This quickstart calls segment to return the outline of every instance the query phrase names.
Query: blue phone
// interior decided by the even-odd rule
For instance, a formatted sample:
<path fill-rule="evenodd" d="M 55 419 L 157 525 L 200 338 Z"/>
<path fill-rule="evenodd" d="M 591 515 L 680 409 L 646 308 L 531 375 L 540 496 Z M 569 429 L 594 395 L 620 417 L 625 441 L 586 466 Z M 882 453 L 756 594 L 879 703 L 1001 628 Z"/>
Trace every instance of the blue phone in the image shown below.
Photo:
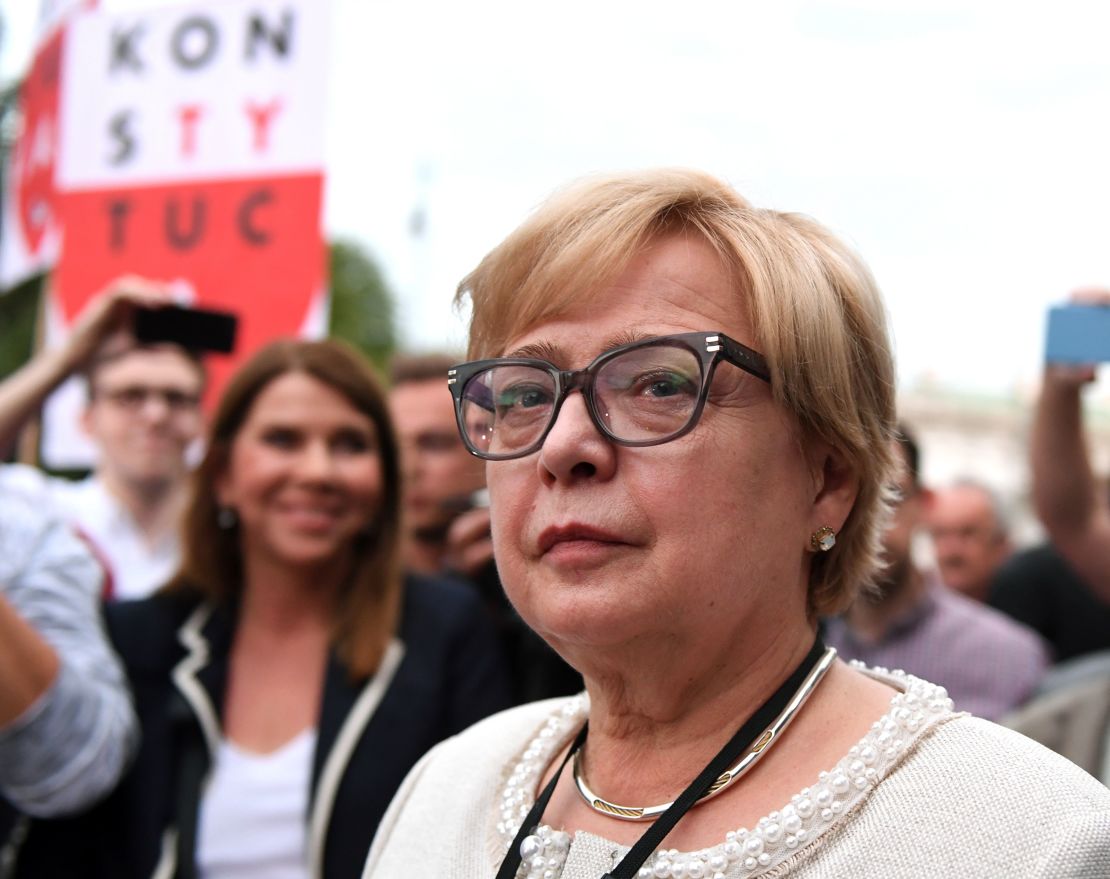
<path fill-rule="evenodd" d="M 1046 362 L 1080 364 L 1092 364 L 1110 361 L 1110 306 L 1070 304 L 1050 308 L 1048 315 L 1045 356 Z"/>

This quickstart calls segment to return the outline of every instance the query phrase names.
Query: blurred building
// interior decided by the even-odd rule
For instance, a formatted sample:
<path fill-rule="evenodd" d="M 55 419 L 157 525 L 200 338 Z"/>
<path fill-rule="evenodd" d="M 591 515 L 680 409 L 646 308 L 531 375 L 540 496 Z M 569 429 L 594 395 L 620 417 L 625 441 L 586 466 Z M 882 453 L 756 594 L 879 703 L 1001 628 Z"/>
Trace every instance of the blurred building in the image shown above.
<path fill-rule="evenodd" d="M 1030 492 L 1029 435 L 1036 388 L 1020 388 L 1007 396 L 976 395 L 943 387 L 924 381 L 899 392 L 899 417 L 915 431 L 922 449 L 923 481 L 930 486 L 940 486 L 961 477 L 973 477 L 984 482 L 998 492 L 1010 515 L 1014 539 L 1020 546 L 1036 542 L 1043 533 L 1032 510 Z M 1091 451 L 1096 473 L 1110 476 L 1110 399 L 1101 385 L 1089 391 L 1086 401 L 1086 422 L 1091 442 Z"/>

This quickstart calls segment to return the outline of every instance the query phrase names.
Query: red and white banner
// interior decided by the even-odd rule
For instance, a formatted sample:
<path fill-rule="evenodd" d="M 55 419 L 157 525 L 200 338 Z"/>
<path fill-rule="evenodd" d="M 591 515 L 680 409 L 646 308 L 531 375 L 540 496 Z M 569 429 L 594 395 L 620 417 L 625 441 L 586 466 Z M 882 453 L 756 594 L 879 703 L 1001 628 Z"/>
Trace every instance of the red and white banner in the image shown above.
<path fill-rule="evenodd" d="M 93 13 L 76 16 L 67 29 L 61 81 L 60 152 L 57 166 L 58 216 L 65 232 L 52 286 L 47 344 L 56 342 L 91 297 L 118 275 L 135 274 L 176 283 L 192 304 L 236 311 L 240 318 L 237 352 L 231 357 L 209 357 L 212 395 L 218 394 L 230 370 L 264 343 L 278 336 L 322 334 L 326 328 L 326 245 L 322 230 L 324 108 L 327 68 L 325 4 L 317 0 L 211 0 L 207 3 L 114 14 Z M 42 455 L 50 466 L 72 466 L 87 453 L 71 430 L 73 401 L 62 394 L 49 405 Z"/>
<path fill-rule="evenodd" d="M 52 266 L 57 253 L 59 237 L 56 220 L 54 172 L 56 165 L 59 86 L 64 30 L 59 28 L 38 48 L 20 90 L 18 102 L 21 129 L 13 145 L 4 193 L 2 229 L 4 234 L 0 239 L 0 286 L 6 289 Z"/>
<path fill-rule="evenodd" d="M 29 69 L 20 87 L 17 116 L 21 125 L 11 151 L 3 200 L 0 245 L 0 294 L 36 274 L 51 269 L 57 257 L 61 236 L 57 216 L 55 173 L 57 165 L 61 66 L 65 43 L 64 21 L 73 13 L 94 8 L 97 0 L 48 0 L 40 8 L 35 37 L 36 46 Z"/>
<path fill-rule="evenodd" d="M 41 44 L 49 36 L 58 25 L 62 24 L 67 17 L 81 9 L 90 10 L 98 7 L 98 0 L 40 0 L 35 28 L 35 44 Z"/>

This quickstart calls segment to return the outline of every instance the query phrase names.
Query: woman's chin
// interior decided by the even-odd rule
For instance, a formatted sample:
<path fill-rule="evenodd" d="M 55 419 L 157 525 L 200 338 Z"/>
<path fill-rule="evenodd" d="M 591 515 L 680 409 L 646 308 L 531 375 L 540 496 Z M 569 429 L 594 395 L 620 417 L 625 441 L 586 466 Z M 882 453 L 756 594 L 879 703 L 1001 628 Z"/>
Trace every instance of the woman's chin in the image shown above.
<path fill-rule="evenodd" d="M 610 599 L 594 601 L 586 597 L 569 596 L 554 600 L 547 595 L 542 605 L 526 609 L 521 615 L 538 634 L 573 665 L 573 655 L 580 650 L 603 651 L 620 648 L 635 641 L 642 641 L 652 629 L 651 620 L 661 621 L 658 616 Z"/>

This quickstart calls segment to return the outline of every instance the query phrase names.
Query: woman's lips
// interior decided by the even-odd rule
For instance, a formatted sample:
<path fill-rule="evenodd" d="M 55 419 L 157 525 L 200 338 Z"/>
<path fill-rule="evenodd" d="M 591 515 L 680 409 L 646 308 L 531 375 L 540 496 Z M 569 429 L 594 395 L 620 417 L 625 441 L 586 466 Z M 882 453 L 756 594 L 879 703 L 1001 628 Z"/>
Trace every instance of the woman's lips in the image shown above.
<path fill-rule="evenodd" d="M 549 527 L 540 533 L 537 543 L 540 555 L 546 560 L 569 564 L 596 561 L 610 554 L 615 550 L 630 546 L 629 542 L 618 535 L 597 527 L 576 523 Z"/>
<path fill-rule="evenodd" d="M 283 508 L 281 512 L 294 526 L 307 531 L 326 531 L 331 529 L 342 515 L 337 510 L 324 508 L 296 506 Z"/>

